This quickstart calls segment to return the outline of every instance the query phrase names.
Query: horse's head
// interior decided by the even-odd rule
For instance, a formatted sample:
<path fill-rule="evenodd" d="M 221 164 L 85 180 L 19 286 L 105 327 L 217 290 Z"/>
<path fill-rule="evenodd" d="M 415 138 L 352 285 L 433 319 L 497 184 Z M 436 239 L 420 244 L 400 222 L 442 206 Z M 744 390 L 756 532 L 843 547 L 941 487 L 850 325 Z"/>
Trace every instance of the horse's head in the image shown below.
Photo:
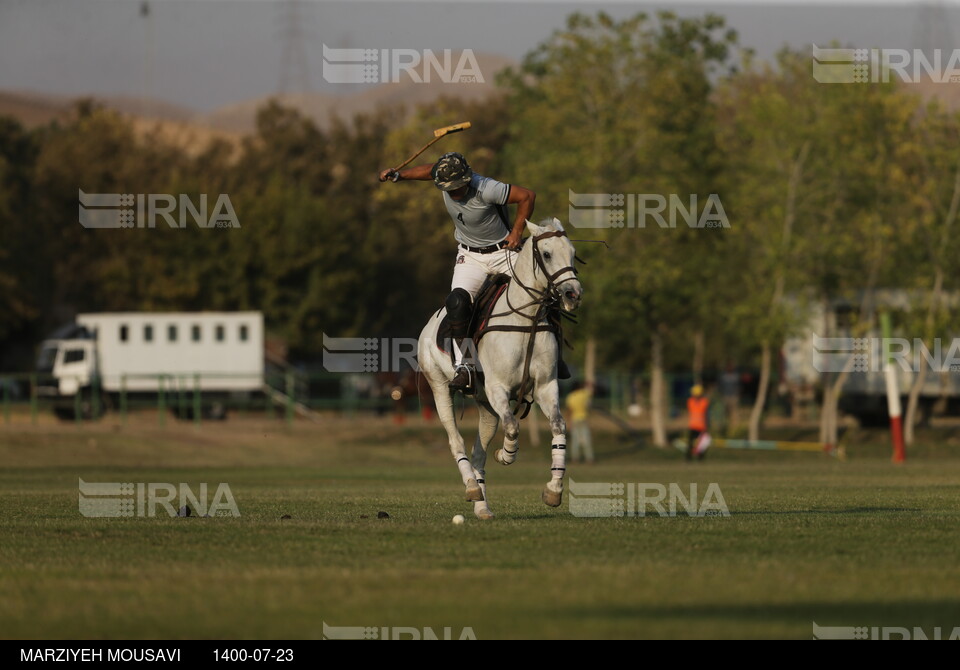
<path fill-rule="evenodd" d="M 583 289 L 577 277 L 575 266 L 575 249 L 558 219 L 554 218 L 537 224 L 527 221 L 526 226 L 532 237 L 526 243 L 532 247 L 533 262 L 535 274 L 542 273 L 543 277 L 537 277 L 538 283 L 542 282 L 552 297 L 560 301 L 565 311 L 572 312 L 580 305 Z"/>

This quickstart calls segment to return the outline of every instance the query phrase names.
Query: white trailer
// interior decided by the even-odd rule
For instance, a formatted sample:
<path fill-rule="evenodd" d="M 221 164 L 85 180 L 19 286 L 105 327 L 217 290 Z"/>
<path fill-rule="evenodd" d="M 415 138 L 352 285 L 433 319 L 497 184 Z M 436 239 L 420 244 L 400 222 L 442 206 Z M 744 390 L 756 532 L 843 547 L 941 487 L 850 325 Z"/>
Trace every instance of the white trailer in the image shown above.
<path fill-rule="evenodd" d="M 84 413 L 89 413 L 89 401 L 96 392 L 106 401 L 118 400 L 121 394 L 136 399 L 156 397 L 161 392 L 199 392 L 205 412 L 216 417 L 225 413 L 225 399 L 264 392 L 264 333 L 262 312 L 244 312 L 140 312 L 81 314 L 56 337 L 43 343 L 38 361 L 38 372 L 42 375 L 37 394 L 53 399 L 58 415 L 69 415 L 79 404 L 76 397 L 80 393 Z"/>
<path fill-rule="evenodd" d="M 888 421 L 887 383 L 882 362 L 883 338 L 878 328 L 856 334 L 850 330 L 851 315 L 859 310 L 860 301 L 837 299 L 824 306 L 821 302 L 807 306 L 808 324 L 799 335 L 788 338 L 782 349 L 784 378 L 791 388 L 821 388 L 826 375 L 814 365 L 819 353 L 814 341 L 814 335 L 849 339 L 848 350 L 843 354 L 829 353 L 830 358 L 838 364 L 851 363 L 838 403 L 840 411 L 855 417 L 864 425 L 886 425 Z M 918 398 L 920 417 L 924 420 L 937 413 L 955 416 L 960 415 L 960 372 L 951 365 L 960 342 L 960 332 L 951 331 L 943 334 L 940 345 L 931 352 L 926 349 L 923 342 L 902 328 L 894 328 L 887 346 L 899 353 L 895 373 L 895 384 L 904 408 L 917 374 L 914 363 L 925 364 L 932 360 L 937 363 L 929 369 Z M 926 296 L 904 290 L 878 290 L 873 297 L 878 309 L 895 313 L 907 313 L 917 305 L 925 306 Z M 954 312 L 960 305 L 960 296 L 953 294 L 944 298 L 947 308 Z M 864 349 L 854 350 L 853 337 L 862 340 Z M 866 364 L 854 369 L 855 355 Z"/>

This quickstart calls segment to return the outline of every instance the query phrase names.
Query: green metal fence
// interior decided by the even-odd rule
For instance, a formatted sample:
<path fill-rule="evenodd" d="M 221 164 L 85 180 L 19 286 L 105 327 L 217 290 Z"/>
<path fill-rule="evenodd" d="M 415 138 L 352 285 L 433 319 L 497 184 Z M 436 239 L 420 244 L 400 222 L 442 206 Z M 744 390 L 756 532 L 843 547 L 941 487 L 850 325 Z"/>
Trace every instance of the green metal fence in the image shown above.
<path fill-rule="evenodd" d="M 99 378 L 67 380 L 84 384 L 82 391 L 69 397 L 55 397 L 43 394 L 44 389 L 56 388 L 57 381 L 50 373 L 0 373 L 0 417 L 4 424 L 11 424 L 14 414 L 29 414 L 30 422 L 36 424 L 40 416 L 56 412 L 61 418 L 78 424 L 97 419 L 107 412 L 126 424 L 131 414 L 148 410 L 156 412 L 158 425 L 165 426 L 172 416 L 199 426 L 222 412 L 240 416 L 256 415 L 292 423 L 299 417 L 313 412 L 336 411 L 352 415 L 365 412 L 389 413 L 398 407 L 389 393 L 401 380 L 369 373 L 353 374 L 303 371 L 289 369 L 271 371 L 256 377 L 195 372 L 178 374 L 125 375 L 106 384 Z M 644 376 L 626 372 L 606 372 L 598 375 L 598 391 L 593 406 L 622 416 L 635 401 L 640 387 L 645 393 L 648 380 Z M 421 377 L 418 386 L 407 381 L 404 400 L 406 410 L 416 412 L 424 404 L 432 404 L 426 382 Z M 245 386 L 247 391 L 212 390 L 231 386 Z M 561 382 L 562 396 L 573 385 L 571 381 Z M 683 410 L 673 398 L 671 412 Z M 664 380 L 669 390 L 672 386 L 673 375 Z"/>
<path fill-rule="evenodd" d="M 124 425 L 132 413 L 148 410 L 156 410 L 158 425 L 164 426 L 171 415 L 198 425 L 214 416 L 226 413 L 243 416 L 257 414 L 292 424 L 297 416 L 317 411 L 332 410 L 350 413 L 361 411 L 391 412 L 396 404 L 389 396 L 390 384 L 378 386 L 368 382 L 374 376 L 286 370 L 255 377 L 197 372 L 182 374 L 124 375 L 105 384 L 102 378 L 68 378 L 63 381 L 81 388 L 77 393 L 67 396 L 57 394 L 61 380 L 44 373 L 0 373 L 0 419 L 4 425 L 12 423 L 14 414 L 29 414 L 31 424 L 37 424 L 41 415 L 55 413 L 61 418 L 78 424 L 98 419 L 107 413 L 115 414 Z M 411 410 L 419 406 L 406 398 Z"/>

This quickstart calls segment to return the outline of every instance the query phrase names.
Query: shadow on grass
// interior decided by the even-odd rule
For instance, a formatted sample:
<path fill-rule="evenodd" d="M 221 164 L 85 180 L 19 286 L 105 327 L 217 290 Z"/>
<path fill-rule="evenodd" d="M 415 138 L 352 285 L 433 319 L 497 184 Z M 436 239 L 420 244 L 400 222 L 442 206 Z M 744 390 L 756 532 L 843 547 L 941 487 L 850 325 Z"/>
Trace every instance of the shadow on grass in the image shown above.
<path fill-rule="evenodd" d="M 832 509 L 812 510 L 808 509 L 788 510 L 750 510 L 746 511 L 730 510 L 730 517 L 769 516 L 812 515 L 839 515 L 919 513 L 927 511 L 921 508 L 889 507 L 852 507 L 843 509 Z M 670 519 L 689 516 L 683 511 L 678 510 L 676 517 L 662 516 L 651 510 L 644 515 L 637 514 L 632 516 L 623 515 L 604 517 L 578 517 L 568 513 L 565 509 L 562 518 L 574 520 L 582 519 L 602 521 L 606 519 L 635 519 L 639 521 L 646 519 Z M 557 512 L 546 511 L 541 513 L 532 513 L 511 515 L 513 520 L 549 520 L 558 518 Z M 708 517 L 720 515 L 709 514 Z"/>
<path fill-rule="evenodd" d="M 586 618 L 655 620 L 662 623 L 664 619 L 683 620 L 722 620 L 726 622 L 740 621 L 745 623 L 762 622 L 795 623 L 806 628 L 799 630 L 798 634 L 812 636 L 812 625 L 814 621 L 821 626 L 880 626 L 923 627 L 928 636 L 932 636 L 934 627 L 941 627 L 944 639 L 948 638 L 954 627 L 960 626 L 960 600 L 952 599 L 914 600 L 834 602 L 818 602 L 774 604 L 737 604 L 643 605 L 623 607 L 586 607 L 560 608 L 551 615 L 556 617 L 582 620 Z"/>
<path fill-rule="evenodd" d="M 807 514 L 814 515 L 876 514 L 895 513 L 903 513 L 905 512 L 916 513 L 927 511 L 920 508 L 888 507 L 852 507 L 843 509 L 801 510 L 761 510 L 741 511 L 731 510 L 731 516 L 751 516 L 780 515 L 803 515 Z"/>

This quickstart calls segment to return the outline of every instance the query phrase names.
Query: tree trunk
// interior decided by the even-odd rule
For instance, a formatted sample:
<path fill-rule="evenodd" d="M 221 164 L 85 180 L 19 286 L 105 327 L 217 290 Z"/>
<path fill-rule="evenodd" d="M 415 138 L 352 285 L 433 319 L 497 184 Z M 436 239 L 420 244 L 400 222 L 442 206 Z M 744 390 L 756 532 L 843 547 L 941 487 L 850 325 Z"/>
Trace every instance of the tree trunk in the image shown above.
<path fill-rule="evenodd" d="M 919 402 L 919 397 L 927 378 L 928 367 L 925 362 L 916 373 L 909 392 L 906 412 L 904 418 L 903 432 L 904 445 L 908 447 L 913 445 L 914 439 L 914 429 L 917 422 L 917 413 Z M 932 337 L 935 325 L 935 316 L 938 311 L 941 298 L 943 274 L 939 266 L 936 271 L 934 285 L 925 320 L 925 341 Z"/>
<path fill-rule="evenodd" d="M 822 443 L 827 443 L 829 430 L 830 418 L 830 408 L 832 404 L 832 385 L 830 382 L 831 372 L 822 372 L 822 378 L 824 379 L 823 388 L 823 397 L 821 402 L 820 417 L 819 441 Z M 824 293 L 821 297 L 821 305 L 823 317 L 822 331 L 825 337 L 830 337 L 832 334 L 830 314 L 829 309 L 830 305 L 827 297 Z"/>
<path fill-rule="evenodd" d="M 849 356 L 844 367 L 837 375 L 832 384 L 829 380 L 829 376 L 824 384 L 824 394 L 820 426 L 820 441 L 836 447 L 838 439 L 838 401 L 841 390 L 854 366 L 854 356 Z M 858 322 L 856 328 L 867 331 L 873 319 L 875 302 L 874 294 L 879 268 L 882 261 L 882 254 L 875 254 L 877 260 L 870 267 L 863 296 L 860 307 L 861 321 L 864 314 L 868 314 L 867 321 Z M 831 337 L 829 301 L 825 294 L 822 298 L 824 321 L 824 337 Z M 852 335 L 857 336 L 856 330 Z"/>
<path fill-rule="evenodd" d="M 838 401 L 841 390 L 852 368 L 852 356 L 850 361 L 843 371 L 838 375 L 833 387 L 831 394 L 831 400 L 832 406 L 830 412 L 830 421 L 828 430 L 826 443 L 836 446 L 838 442 Z"/>
<path fill-rule="evenodd" d="M 595 384 L 596 376 L 596 339 L 594 335 L 589 335 L 586 342 L 584 370 L 584 378 L 587 383 L 591 384 Z"/>
<path fill-rule="evenodd" d="M 819 441 L 826 444 L 828 441 L 829 426 L 830 420 L 829 413 L 829 409 L 832 404 L 831 396 L 832 392 L 832 386 L 829 382 L 824 384 L 823 393 L 823 397 L 821 402 L 819 422 Z"/>
<path fill-rule="evenodd" d="M 785 282 L 784 265 L 785 255 L 789 247 L 795 220 L 797 191 L 802 177 L 804 164 L 810 149 L 810 142 L 806 141 L 802 147 L 793 165 L 787 187 L 787 194 L 780 241 L 781 253 L 784 257 L 777 266 L 771 303 L 771 311 L 776 309 L 782 299 Z M 768 340 L 763 341 L 762 348 L 761 372 L 758 391 L 751 413 L 748 428 L 748 440 L 755 441 L 759 439 L 759 428 L 768 393 L 771 363 L 771 347 Z"/>
<path fill-rule="evenodd" d="M 908 399 L 907 406 L 904 418 L 903 431 L 903 439 L 905 448 L 913 445 L 915 437 L 914 429 L 917 422 L 917 413 L 919 402 L 919 396 L 927 377 L 927 364 L 921 364 L 920 368 L 916 373 L 908 395 Z"/>
<path fill-rule="evenodd" d="M 960 208 L 960 164 L 958 162 L 951 204 L 944 221 L 944 225 L 941 231 L 941 243 L 935 254 L 934 264 L 936 269 L 933 289 L 926 317 L 926 338 L 932 337 L 936 321 L 935 317 L 939 313 L 943 279 L 943 273 L 941 261 L 942 249 L 944 249 L 949 239 L 949 233 Z M 912 446 L 914 439 L 914 433 L 919 397 L 922 387 L 926 380 L 927 366 L 923 364 L 910 389 L 906 414 L 904 418 L 904 438 L 905 446 Z"/>
<path fill-rule="evenodd" d="M 843 370 L 838 373 L 834 382 L 825 384 L 824 392 L 823 407 L 821 414 L 820 442 L 836 446 L 838 441 L 838 403 L 840 392 L 854 365 L 854 358 L 850 355 Z"/>
<path fill-rule="evenodd" d="M 934 336 L 933 332 L 936 322 L 935 316 L 939 313 L 943 281 L 942 254 L 950 238 L 950 231 L 956 219 L 960 205 L 960 161 L 955 172 L 954 188 L 949 209 L 945 217 L 939 246 L 934 253 L 933 263 L 935 267 L 935 275 L 931 298 L 926 317 L 926 328 L 925 339 Z M 906 414 L 904 418 L 904 440 L 905 446 L 911 446 L 914 440 L 914 432 L 919 396 L 927 375 L 927 365 L 922 365 L 910 389 Z"/>
<path fill-rule="evenodd" d="M 703 366 L 705 343 L 705 334 L 702 329 L 698 329 L 694 334 L 694 352 L 692 364 L 692 370 L 694 383 L 698 384 L 702 384 L 703 378 Z"/>
<path fill-rule="evenodd" d="M 663 353 L 662 335 L 657 331 L 652 335 L 651 356 L 651 379 L 650 398 L 652 438 L 654 445 L 659 448 L 667 447 L 666 424 L 666 414 L 664 384 Z"/>
<path fill-rule="evenodd" d="M 771 364 L 771 348 L 769 342 L 765 341 L 762 346 L 762 354 L 760 376 L 758 392 L 750 415 L 748 431 L 748 440 L 755 441 L 759 440 L 759 433 L 760 423 L 766 400 L 769 384 Z"/>

